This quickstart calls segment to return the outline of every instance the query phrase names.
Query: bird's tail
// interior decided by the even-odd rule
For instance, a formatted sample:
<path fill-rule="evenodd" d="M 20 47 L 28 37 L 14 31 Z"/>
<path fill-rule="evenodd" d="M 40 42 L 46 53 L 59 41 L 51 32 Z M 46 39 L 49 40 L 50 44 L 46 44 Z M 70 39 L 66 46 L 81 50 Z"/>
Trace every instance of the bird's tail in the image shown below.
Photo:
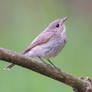
<path fill-rule="evenodd" d="M 10 64 L 4 68 L 6 69 L 4 70 L 9 70 L 15 66 L 16 65 L 12 63 Z"/>
<path fill-rule="evenodd" d="M 3 69 L 7 70 L 10 70 L 16 65 L 12 63 L 10 64 Z M 28 56 L 25 51 L 26 51 L 26 50 L 21 54 L 27 56 Z M 30 56 L 31 58 L 31 55 Z"/>
<path fill-rule="evenodd" d="M 16 65 L 12 63 L 10 64 L 3 69 L 7 70 L 10 70 Z M 21 54 L 25 55 L 24 52 Z"/>

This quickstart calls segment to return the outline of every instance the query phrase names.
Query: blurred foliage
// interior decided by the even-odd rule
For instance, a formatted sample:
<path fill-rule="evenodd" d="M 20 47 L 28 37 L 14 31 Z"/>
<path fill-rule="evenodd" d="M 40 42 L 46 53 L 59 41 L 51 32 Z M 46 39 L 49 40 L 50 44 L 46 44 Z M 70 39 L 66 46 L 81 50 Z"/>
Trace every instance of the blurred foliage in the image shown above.
<path fill-rule="evenodd" d="M 62 51 L 56 58 L 51 60 L 56 64 L 56 65 L 65 71 L 70 73 L 78 77 L 83 76 L 81 77 L 85 77 L 87 76 L 92 77 L 91 71 L 92 69 L 91 67 L 92 63 L 92 4 L 91 6 L 92 2 L 91 0 L 0 0 L 0 47 L 1 47 L 16 51 L 16 52 L 21 53 L 30 43 L 38 34 L 46 28 L 51 21 L 62 18 L 67 15 L 69 18 L 66 23 L 65 22 L 67 28 L 68 42 L 64 49 Z M 71 88 L 63 84 L 51 79 L 31 71 L 20 67 L 18 66 L 14 67 L 11 71 L 6 71 L 2 69 L 9 63 L 4 62 L 0 62 L 0 88 L 1 92 L 58 92 L 73 92 Z"/>

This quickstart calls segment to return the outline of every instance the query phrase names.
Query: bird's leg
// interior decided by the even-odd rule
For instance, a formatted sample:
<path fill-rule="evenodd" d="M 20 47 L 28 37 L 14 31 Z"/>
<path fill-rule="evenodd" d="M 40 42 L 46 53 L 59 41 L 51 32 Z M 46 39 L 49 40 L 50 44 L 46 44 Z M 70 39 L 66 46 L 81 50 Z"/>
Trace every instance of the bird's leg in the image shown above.
<path fill-rule="evenodd" d="M 38 57 L 43 63 L 47 64 L 42 57 Z M 47 59 L 50 64 L 56 68 L 58 68 L 49 60 L 51 59 Z"/>
<path fill-rule="evenodd" d="M 46 63 L 42 57 L 38 57 L 42 62 L 46 64 Z"/>
<path fill-rule="evenodd" d="M 50 59 L 47 59 L 49 63 L 55 67 L 56 69 L 56 66 L 52 63 Z"/>

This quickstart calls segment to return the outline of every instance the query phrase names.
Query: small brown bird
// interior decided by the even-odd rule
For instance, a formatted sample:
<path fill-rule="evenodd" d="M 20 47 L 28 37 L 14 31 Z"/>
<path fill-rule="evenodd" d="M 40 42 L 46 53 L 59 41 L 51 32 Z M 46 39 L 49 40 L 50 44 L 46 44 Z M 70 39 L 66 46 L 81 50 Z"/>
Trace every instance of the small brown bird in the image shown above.
<path fill-rule="evenodd" d="M 64 24 L 64 23 L 67 19 L 67 17 L 64 17 L 66 18 L 56 20 L 49 24 L 47 28 L 37 36 L 29 46 L 27 49 L 26 48 L 22 54 L 25 56 L 28 56 L 32 58 L 36 57 L 40 58 L 40 60 L 44 62 L 44 59 L 48 60 L 53 66 L 55 66 L 50 60 L 50 58 L 52 58 L 58 55 L 58 54 L 62 49 L 65 45 L 67 37 L 66 36 L 66 28 Z M 7 66 L 6 69 L 8 69 L 8 70 L 12 68 L 15 64 L 11 64 Z"/>

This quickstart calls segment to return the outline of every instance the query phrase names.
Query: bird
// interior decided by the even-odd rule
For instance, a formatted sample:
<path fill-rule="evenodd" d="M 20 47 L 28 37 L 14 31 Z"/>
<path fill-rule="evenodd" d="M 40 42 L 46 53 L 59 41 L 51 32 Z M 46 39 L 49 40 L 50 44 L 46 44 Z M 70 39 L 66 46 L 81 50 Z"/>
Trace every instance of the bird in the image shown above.
<path fill-rule="evenodd" d="M 55 66 L 51 61 L 50 59 L 56 57 L 64 47 L 67 41 L 66 28 L 65 24 L 64 24 L 67 19 L 67 17 L 62 18 L 64 19 L 59 19 L 55 20 L 49 24 L 47 28 L 37 36 L 27 48 L 23 51 L 22 55 L 27 56 L 33 58 L 38 57 L 41 61 L 45 62 L 44 59 L 47 60 L 48 60 L 49 63 L 55 67 Z M 8 65 L 5 69 L 9 70 L 14 66 L 16 65 L 12 63 Z"/>

